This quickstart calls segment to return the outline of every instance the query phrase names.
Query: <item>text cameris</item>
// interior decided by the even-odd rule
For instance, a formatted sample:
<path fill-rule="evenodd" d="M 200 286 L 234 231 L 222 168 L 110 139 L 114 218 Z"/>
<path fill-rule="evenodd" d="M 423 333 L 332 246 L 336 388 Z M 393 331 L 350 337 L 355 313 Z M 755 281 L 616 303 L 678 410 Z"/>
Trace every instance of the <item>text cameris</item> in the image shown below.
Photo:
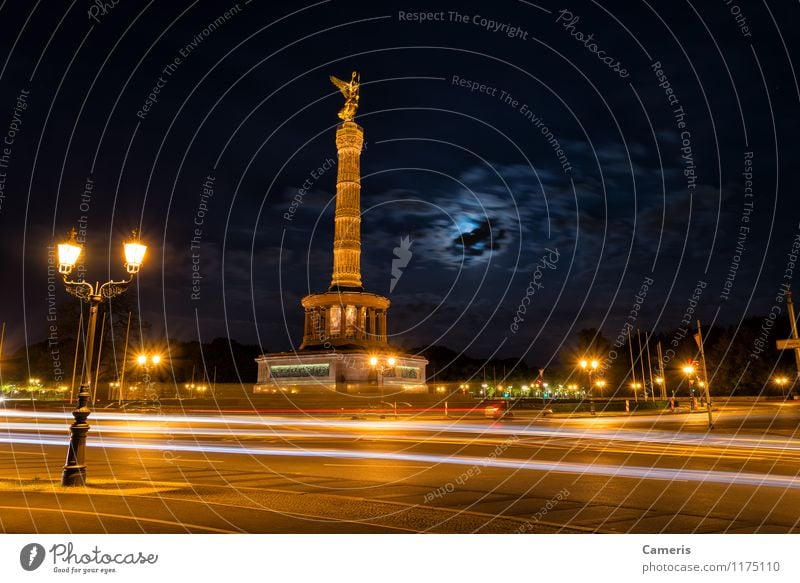
<path fill-rule="evenodd" d="M 692 552 L 691 548 L 683 546 L 677 547 L 655 547 L 645 544 L 642 548 L 643 554 L 674 555 L 678 554 L 685 555 L 690 555 Z"/>

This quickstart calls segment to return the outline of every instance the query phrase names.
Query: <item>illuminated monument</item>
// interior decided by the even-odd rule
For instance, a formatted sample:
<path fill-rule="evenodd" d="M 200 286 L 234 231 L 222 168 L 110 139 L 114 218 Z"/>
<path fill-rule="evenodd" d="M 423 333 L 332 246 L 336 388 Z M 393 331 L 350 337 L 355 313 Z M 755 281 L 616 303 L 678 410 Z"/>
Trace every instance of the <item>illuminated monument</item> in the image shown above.
<path fill-rule="evenodd" d="M 333 250 L 333 271 L 328 292 L 308 295 L 301 302 L 305 312 L 303 341 L 297 351 L 267 354 L 258 358 L 258 380 L 254 390 L 258 393 L 285 391 L 300 393 L 333 391 L 346 393 L 377 392 L 388 394 L 399 392 L 426 392 L 425 367 L 428 361 L 422 357 L 403 354 L 387 342 L 387 316 L 390 302 L 388 298 L 364 291 L 361 278 L 361 260 L 360 159 L 363 143 L 363 129 L 353 121 L 358 107 L 360 76 L 354 71 L 349 83 L 331 76 L 332 81 L 345 97 L 345 104 L 337 115 L 344 121 L 337 127 L 336 139 L 338 162 Z"/>

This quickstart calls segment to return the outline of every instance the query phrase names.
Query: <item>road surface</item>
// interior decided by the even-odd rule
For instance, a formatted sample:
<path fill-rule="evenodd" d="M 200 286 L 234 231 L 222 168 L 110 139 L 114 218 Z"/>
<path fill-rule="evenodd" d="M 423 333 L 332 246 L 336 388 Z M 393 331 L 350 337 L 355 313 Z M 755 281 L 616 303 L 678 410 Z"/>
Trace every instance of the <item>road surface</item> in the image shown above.
<path fill-rule="evenodd" d="M 66 490 L 58 485 L 66 451 L 70 415 L 60 412 L 0 411 L 0 532 L 253 532 L 262 533 L 487 532 L 787 533 L 800 531 L 800 406 L 792 402 L 731 405 L 718 413 L 714 431 L 707 431 L 705 413 L 565 418 L 519 416 L 507 421 L 421 417 L 377 418 L 229 415 L 93 412 L 87 457 L 88 487 Z"/>

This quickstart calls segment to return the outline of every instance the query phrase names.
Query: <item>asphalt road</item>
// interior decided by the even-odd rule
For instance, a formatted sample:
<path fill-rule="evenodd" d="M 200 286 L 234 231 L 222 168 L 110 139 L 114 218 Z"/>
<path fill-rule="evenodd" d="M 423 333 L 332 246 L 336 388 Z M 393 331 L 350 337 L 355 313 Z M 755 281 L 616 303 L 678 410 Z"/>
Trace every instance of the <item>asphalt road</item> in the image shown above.
<path fill-rule="evenodd" d="M 244 415 L 182 415 L 92 413 L 87 455 L 88 487 L 66 490 L 58 485 L 66 451 L 68 416 L 58 412 L 0 411 L 0 532 L 329 532 L 540 532 L 739 533 L 800 531 L 800 406 L 794 402 L 730 405 L 717 413 L 714 431 L 707 431 L 705 413 L 558 418 L 524 417 L 498 423 L 483 419 L 407 418 L 315 418 Z"/>

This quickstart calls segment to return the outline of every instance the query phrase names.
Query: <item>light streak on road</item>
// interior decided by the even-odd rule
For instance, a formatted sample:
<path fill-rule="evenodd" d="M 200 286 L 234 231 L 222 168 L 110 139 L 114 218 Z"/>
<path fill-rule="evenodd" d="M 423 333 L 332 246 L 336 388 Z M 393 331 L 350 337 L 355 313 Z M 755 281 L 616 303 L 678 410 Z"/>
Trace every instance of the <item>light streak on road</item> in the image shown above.
<path fill-rule="evenodd" d="M 627 478 L 661 480 L 683 480 L 695 482 L 743 486 L 758 486 L 800 490 L 800 479 L 796 477 L 739 472 L 712 471 L 603 464 L 591 464 L 557 461 L 517 460 L 466 456 L 385 452 L 350 451 L 337 449 L 256 448 L 239 445 L 232 447 L 208 444 L 193 444 L 157 441 L 146 443 L 133 443 L 105 438 L 98 438 L 89 443 L 89 447 L 140 450 L 184 451 L 205 454 L 229 454 L 276 457 L 372 460 L 460 465 L 501 468 L 518 470 Z M 36 437 L 24 434 L 11 434 L 0 437 L 0 443 L 27 444 L 44 446 L 51 445 L 64 446 L 64 440 L 51 437 Z"/>
<path fill-rule="evenodd" d="M 313 428 L 315 432 L 305 436 L 328 437 L 341 437 L 342 433 L 332 434 L 320 431 L 357 431 L 362 435 L 377 438 L 382 436 L 379 432 L 423 432 L 443 434 L 454 433 L 478 435 L 483 438 L 515 436 L 519 438 L 560 438 L 602 440 L 610 441 L 723 448 L 743 448 L 761 450 L 800 451 L 800 440 L 781 437 L 744 434 L 718 434 L 655 430 L 639 430 L 623 428 L 608 430 L 594 427 L 576 428 L 561 426 L 539 426 L 511 424 L 421 420 L 411 422 L 390 420 L 377 421 L 270 417 L 237 415 L 192 416 L 176 415 L 148 415 L 109 413 L 92 413 L 95 421 L 125 421 L 129 423 L 150 422 L 160 424 L 193 424 L 187 431 L 176 428 L 141 431 L 153 433 L 159 431 L 192 435 L 210 434 L 208 429 L 199 429 L 198 425 L 208 424 L 225 425 L 228 429 L 222 431 L 233 437 L 247 435 L 237 426 L 248 425 L 259 425 L 271 428 L 300 427 L 306 429 Z M 0 411 L 0 417 L 12 417 L 32 419 L 50 419 L 71 422 L 71 415 L 67 413 L 16 411 Z M 272 430 L 263 432 L 265 436 L 277 437 L 285 435 Z M 32 427 L 42 430 L 47 424 L 35 423 Z M 299 437 L 304 433 L 293 429 L 292 435 Z M 100 432 L 106 428 L 102 425 L 97 425 Z M 0 429 L 11 424 L 0 423 Z M 124 431 L 134 432 L 130 425 Z"/>
<path fill-rule="evenodd" d="M 252 437 L 271 438 L 279 437 L 290 438 L 306 437 L 311 438 L 342 438 L 342 433 L 326 433 L 314 431 L 283 431 L 267 430 L 182 427 L 156 427 L 144 424 L 140 426 L 124 425 L 106 425 L 94 426 L 92 429 L 95 434 L 112 433 L 143 434 L 161 434 L 180 435 L 193 437 L 210 436 L 248 438 Z M 0 430 L 13 430 L 24 431 L 34 429 L 39 432 L 57 433 L 66 434 L 66 427 L 59 424 L 40 424 L 32 425 L 28 423 L 0 423 Z"/>

